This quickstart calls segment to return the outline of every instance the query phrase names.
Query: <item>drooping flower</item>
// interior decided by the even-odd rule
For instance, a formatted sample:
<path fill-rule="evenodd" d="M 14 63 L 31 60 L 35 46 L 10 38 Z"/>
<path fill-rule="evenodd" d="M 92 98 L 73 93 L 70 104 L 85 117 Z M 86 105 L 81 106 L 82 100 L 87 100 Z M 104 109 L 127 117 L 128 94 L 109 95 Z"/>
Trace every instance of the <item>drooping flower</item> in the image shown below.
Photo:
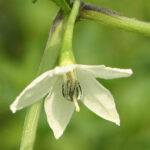
<path fill-rule="evenodd" d="M 94 66 L 90 65 L 80 65 L 74 64 L 72 65 L 68 65 L 57 67 L 52 70 L 48 71 L 44 73 L 38 77 L 25 88 L 11 105 L 10 108 L 14 114 L 18 110 L 19 110 L 36 102 L 42 98 L 47 95 L 44 105 L 47 118 L 49 125 L 53 131 L 55 138 L 59 138 L 63 133 L 67 125 L 68 124 L 75 109 L 78 111 L 80 110 L 78 103 L 79 100 L 92 111 L 99 116 L 105 119 L 113 122 L 120 126 L 120 121 L 119 116 L 117 112 L 113 97 L 110 92 L 99 83 L 95 78 L 110 79 L 125 77 L 129 77 L 132 73 L 132 69 L 122 69 L 106 67 L 103 65 Z"/>

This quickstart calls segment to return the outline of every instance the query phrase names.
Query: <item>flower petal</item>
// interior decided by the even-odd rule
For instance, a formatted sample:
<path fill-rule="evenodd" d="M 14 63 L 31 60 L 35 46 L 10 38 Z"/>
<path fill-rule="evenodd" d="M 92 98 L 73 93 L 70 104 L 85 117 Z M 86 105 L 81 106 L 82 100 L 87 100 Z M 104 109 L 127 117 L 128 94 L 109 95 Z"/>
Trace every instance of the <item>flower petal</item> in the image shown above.
<path fill-rule="evenodd" d="M 118 125 L 120 124 L 120 121 L 119 116 L 117 112 L 113 97 L 109 91 L 105 88 L 95 79 L 90 75 L 89 75 L 83 71 L 77 71 L 78 78 L 83 92 L 82 102 L 92 111 L 99 116 L 107 120 L 114 122 Z"/>
<path fill-rule="evenodd" d="M 54 133 L 55 138 L 58 139 L 63 133 L 70 120 L 75 108 L 74 103 L 65 99 L 62 95 L 62 78 L 60 78 L 55 85 L 53 89 L 47 97 L 44 104 L 45 108 L 45 113 L 46 111 L 47 118 L 49 125 L 53 131 Z"/>
<path fill-rule="evenodd" d="M 55 69 L 54 70 L 56 75 L 61 75 L 65 73 L 69 72 L 77 68 L 79 66 L 76 64 L 73 64 L 69 65 L 61 66 L 55 67 Z"/>
<path fill-rule="evenodd" d="M 25 88 L 22 92 L 11 105 L 10 108 L 14 114 L 17 110 L 19 110 L 34 103 L 38 100 L 43 97 L 49 92 L 58 76 L 71 71 L 77 67 L 77 65 L 67 65 L 65 66 L 57 67 L 52 70 L 48 71 L 44 73 L 38 77 Z"/>
<path fill-rule="evenodd" d="M 127 77 L 131 75 L 133 74 L 131 73 L 133 73 L 131 69 L 125 69 L 113 68 L 107 67 L 103 65 L 92 65 L 94 66 L 90 65 L 81 65 L 78 67 L 88 72 L 96 78 L 111 79 L 116 78 Z"/>
<path fill-rule="evenodd" d="M 14 114 L 17 110 L 19 110 L 34 103 L 43 97 L 49 92 L 53 85 L 56 80 L 57 76 L 54 76 L 54 70 L 53 70 L 46 72 L 41 75 L 38 77 L 25 88 L 16 99 L 11 105 L 10 108 Z"/>

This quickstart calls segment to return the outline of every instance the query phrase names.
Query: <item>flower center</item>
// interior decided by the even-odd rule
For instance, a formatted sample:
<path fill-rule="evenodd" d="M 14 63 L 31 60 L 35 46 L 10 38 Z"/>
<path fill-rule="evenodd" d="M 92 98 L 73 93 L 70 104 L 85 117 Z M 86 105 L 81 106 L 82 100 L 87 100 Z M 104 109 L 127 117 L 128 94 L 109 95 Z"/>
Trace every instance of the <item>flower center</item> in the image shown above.
<path fill-rule="evenodd" d="M 71 71 L 73 72 L 66 73 L 64 76 L 64 81 L 62 85 L 62 94 L 64 97 L 65 98 L 70 101 L 73 101 L 75 105 L 76 109 L 77 112 L 81 111 L 80 110 L 77 100 L 79 100 L 81 98 L 82 94 L 82 90 L 80 85 L 78 81 L 77 80 L 75 71 Z"/>

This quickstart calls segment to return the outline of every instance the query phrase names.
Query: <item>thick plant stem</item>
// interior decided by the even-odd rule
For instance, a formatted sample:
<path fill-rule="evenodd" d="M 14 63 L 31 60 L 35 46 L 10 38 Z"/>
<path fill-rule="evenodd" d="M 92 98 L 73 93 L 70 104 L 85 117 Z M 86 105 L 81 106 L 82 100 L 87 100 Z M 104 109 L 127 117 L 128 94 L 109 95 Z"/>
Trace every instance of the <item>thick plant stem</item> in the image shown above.
<path fill-rule="evenodd" d="M 62 37 L 64 33 L 65 20 L 59 15 L 58 15 L 53 24 L 47 44 L 44 53 L 39 69 L 38 74 L 39 75 L 44 72 L 50 69 L 55 65 L 59 52 L 61 46 L 62 38 Z M 32 150 L 33 148 L 36 135 L 38 121 L 42 106 L 42 100 L 32 105 L 27 111 L 27 112 L 24 125 L 22 138 L 21 141 L 20 150 Z"/>
<path fill-rule="evenodd" d="M 82 3 L 82 8 L 80 14 L 80 20 L 92 20 L 99 23 L 109 25 L 107 26 L 111 26 L 122 29 L 123 30 L 137 33 L 142 34 L 146 36 L 150 36 L 150 23 L 142 21 L 140 21 L 136 19 L 127 17 L 116 12 L 114 12 L 110 10 L 103 8 L 97 7 L 90 5 L 89 5 Z"/>
<path fill-rule="evenodd" d="M 41 111 L 42 101 L 40 101 L 30 107 L 27 112 L 24 124 L 24 128 L 21 142 L 20 150 L 31 150 L 33 149 L 36 133 L 38 121 L 39 120 L 39 116 Z"/>
<path fill-rule="evenodd" d="M 75 0 L 73 6 L 73 7 L 67 21 L 66 28 L 64 34 L 62 45 L 62 47 L 60 53 L 59 65 L 65 65 L 75 63 L 75 60 L 72 48 L 72 46 L 73 33 L 75 22 L 79 13 L 80 5 L 80 0 Z"/>

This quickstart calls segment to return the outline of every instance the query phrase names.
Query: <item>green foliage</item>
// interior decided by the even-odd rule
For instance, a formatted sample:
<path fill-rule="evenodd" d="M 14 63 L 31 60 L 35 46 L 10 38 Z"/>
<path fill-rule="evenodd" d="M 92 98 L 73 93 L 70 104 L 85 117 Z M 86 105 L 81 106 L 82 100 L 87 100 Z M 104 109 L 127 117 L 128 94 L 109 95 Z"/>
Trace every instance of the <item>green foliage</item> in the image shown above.
<path fill-rule="evenodd" d="M 150 130 L 149 126 L 150 122 L 150 113 L 149 109 L 150 103 L 149 97 L 150 97 L 150 44 L 150 38 L 145 37 L 132 33 L 130 33 L 88 21 L 76 23 L 73 42 L 73 47 L 75 54 L 78 63 L 87 64 L 104 64 L 111 67 L 132 68 L 134 72 L 132 77 L 124 79 L 108 80 L 110 81 L 100 80 L 111 91 L 114 96 L 119 114 L 121 119 L 121 126 L 119 127 L 98 117 L 93 114 L 81 104 L 81 112 L 75 113 L 70 123 L 61 139 L 56 141 L 47 123 L 45 114 L 43 109 L 40 119 L 35 146 L 35 150 L 50 150 L 92 150 L 150 150 L 150 145 L 149 141 L 150 137 Z M 39 66 L 48 35 L 50 25 L 54 16 L 58 10 L 54 4 L 47 1 L 38 1 L 37 5 L 32 5 L 30 1 L 25 1 L 16 0 L 8 2 L 6 1 L 1 1 L 0 20 L 0 94 L 0 149 L 5 150 L 14 150 L 18 149 L 20 142 L 25 114 L 26 110 L 20 111 L 13 115 L 9 110 L 9 106 L 15 98 L 28 83 L 34 79 Z M 149 0 L 121 0 L 123 1 L 115 0 L 112 1 L 108 0 L 85 0 L 86 2 L 115 10 L 123 14 L 143 20 L 148 21 L 150 14 L 150 9 Z"/>

